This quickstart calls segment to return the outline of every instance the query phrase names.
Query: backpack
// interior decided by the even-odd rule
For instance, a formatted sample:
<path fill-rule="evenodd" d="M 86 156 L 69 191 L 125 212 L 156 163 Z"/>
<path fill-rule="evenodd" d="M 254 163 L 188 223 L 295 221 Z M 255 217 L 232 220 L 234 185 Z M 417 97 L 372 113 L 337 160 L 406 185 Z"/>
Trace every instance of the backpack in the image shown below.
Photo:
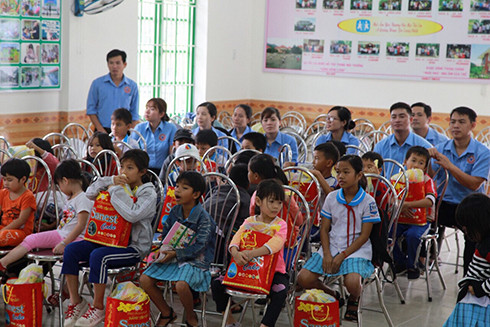
<path fill-rule="evenodd" d="M 370 239 L 372 247 L 372 262 L 375 267 L 381 268 L 385 262 L 387 263 L 392 271 L 395 272 L 394 266 L 394 262 L 387 250 L 388 240 L 388 228 L 390 219 L 388 213 L 383 209 L 379 209 L 380 217 L 382 222 L 374 223 L 370 235 Z M 395 276 L 393 279 L 396 279 L 396 274 Z M 384 276 L 383 270 L 382 270 Z"/>

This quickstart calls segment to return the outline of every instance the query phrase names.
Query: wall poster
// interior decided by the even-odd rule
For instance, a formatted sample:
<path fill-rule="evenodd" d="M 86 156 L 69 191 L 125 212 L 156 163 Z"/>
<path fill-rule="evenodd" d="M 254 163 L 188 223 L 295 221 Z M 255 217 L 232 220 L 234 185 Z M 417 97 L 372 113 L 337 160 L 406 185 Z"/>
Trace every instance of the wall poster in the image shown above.
<path fill-rule="evenodd" d="M 425 80 L 485 83 L 490 82 L 490 0 L 268 0 L 267 5 L 264 62 L 264 71 L 351 77 L 415 80 Z"/>
<path fill-rule="evenodd" d="M 61 0 L 0 0 L 0 90 L 58 89 L 60 88 L 61 31 Z"/>

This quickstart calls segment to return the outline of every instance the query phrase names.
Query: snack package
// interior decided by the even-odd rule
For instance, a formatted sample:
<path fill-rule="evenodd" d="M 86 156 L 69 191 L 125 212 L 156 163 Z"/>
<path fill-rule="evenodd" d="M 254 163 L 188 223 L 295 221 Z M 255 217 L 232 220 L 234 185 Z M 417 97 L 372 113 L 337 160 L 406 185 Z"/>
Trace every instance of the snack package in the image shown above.
<path fill-rule="evenodd" d="M 117 284 L 110 296 L 113 298 L 124 301 L 139 302 L 145 301 L 149 296 L 140 288 L 130 281 Z"/>
<path fill-rule="evenodd" d="M 308 290 L 300 296 L 296 298 L 295 305 L 294 326 L 325 326 L 338 327 L 340 322 L 338 301 L 332 296 L 325 293 L 321 290 L 315 289 Z"/>
<path fill-rule="evenodd" d="M 14 281 L 14 284 L 27 284 L 38 283 L 43 282 L 43 274 L 42 267 L 39 265 L 33 263 L 21 270 L 21 271 L 18 278 Z"/>

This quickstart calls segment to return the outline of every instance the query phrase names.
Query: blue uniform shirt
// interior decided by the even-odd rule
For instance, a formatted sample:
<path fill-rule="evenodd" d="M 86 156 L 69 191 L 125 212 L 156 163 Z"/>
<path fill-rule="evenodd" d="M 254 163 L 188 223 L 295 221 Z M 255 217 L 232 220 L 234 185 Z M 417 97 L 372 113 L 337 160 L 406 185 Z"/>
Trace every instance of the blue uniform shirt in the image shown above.
<path fill-rule="evenodd" d="M 341 141 L 345 146 L 350 145 L 359 146 L 360 143 L 357 137 L 348 132 L 344 131 L 342 135 Z M 318 138 L 316 143 L 315 146 L 332 140 L 332 136 L 330 131 L 329 133 L 325 134 L 323 134 Z M 357 150 L 351 148 L 347 149 L 346 154 L 357 154 Z"/>
<path fill-rule="evenodd" d="M 243 134 L 241 138 L 237 138 L 236 129 L 234 128 L 230 131 L 230 135 L 236 139 L 241 143 L 242 142 L 244 138 L 243 137 L 244 135 L 250 133 L 250 132 L 254 132 L 251 128 L 251 127 L 247 125 Z M 236 145 L 237 149 L 238 152 L 241 148 L 240 146 Z"/>
<path fill-rule="evenodd" d="M 132 115 L 132 120 L 136 121 L 140 119 L 138 111 L 139 95 L 137 85 L 134 81 L 124 76 L 119 86 L 116 86 L 112 80 L 109 73 L 96 79 L 92 82 L 87 99 L 87 115 L 97 115 L 100 122 L 103 127 L 107 128 L 111 128 L 111 116 L 114 110 L 120 108 L 124 108 L 130 111 Z"/>
<path fill-rule="evenodd" d="M 298 156 L 298 150 L 296 141 L 292 136 L 279 132 L 278 133 L 275 140 L 270 144 L 267 142 L 266 148 L 264 153 L 268 154 L 276 158 L 277 159 L 279 159 L 279 150 L 281 146 L 285 144 L 289 144 L 291 148 L 292 152 L 292 161 L 296 163 Z"/>
<path fill-rule="evenodd" d="M 440 153 L 444 155 L 456 166 L 465 173 L 472 176 L 481 177 L 487 180 L 489 172 L 490 158 L 490 150 L 484 145 L 472 138 L 465 152 L 458 156 L 454 144 L 454 140 L 449 140 L 439 144 L 435 147 Z M 478 190 L 473 191 L 463 186 L 450 174 L 449 175 L 448 187 L 445 194 L 443 200 L 455 204 L 459 203 L 467 195 L 475 192 L 484 193 L 484 184 Z M 440 166 L 432 159 L 432 167 L 434 171 L 438 170 Z M 436 183 L 439 183 L 442 177 L 442 174 L 438 174 L 434 179 Z"/>
<path fill-rule="evenodd" d="M 153 133 L 149 122 L 142 122 L 135 127 L 135 130 L 141 133 L 147 144 L 147 152 L 150 158 L 149 165 L 150 168 L 155 168 L 160 169 L 162 166 L 165 159 L 169 154 L 169 149 L 173 142 L 174 135 L 177 129 L 173 123 L 161 121 Z M 135 138 L 138 136 L 132 136 Z"/>
<path fill-rule="evenodd" d="M 448 139 L 446 136 L 438 132 L 434 129 L 433 128 L 429 128 L 428 132 L 425 138 L 426 140 L 434 146 L 443 142 L 447 141 Z"/>
<path fill-rule="evenodd" d="M 374 152 L 378 153 L 385 159 L 391 159 L 403 164 L 407 152 L 410 147 L 415 146 L 421 146 L 427 148 L 431 148 L 432 146 L 428 141 L 421 137 L 410 131 L 410 132 L 404 143 L 400 146 L 397 141 L 394 134 L 393 134 L 377 143 L 374 148 Z M 391 170 L 391 164 L 385 164 L 383 174 L 386 172 L 398 173 L 398 169 Z"/>

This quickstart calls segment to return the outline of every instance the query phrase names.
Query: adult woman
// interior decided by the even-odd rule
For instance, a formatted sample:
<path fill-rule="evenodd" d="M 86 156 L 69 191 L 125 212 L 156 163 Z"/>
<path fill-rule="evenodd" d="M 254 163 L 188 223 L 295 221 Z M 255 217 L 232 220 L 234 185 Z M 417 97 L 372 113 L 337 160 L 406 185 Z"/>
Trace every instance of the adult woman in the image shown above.
<path fill-rule="evenodd" d="M 217 108 L 213 103 L 209 102 L 205 102 L 200 104 L 197 108 L 196 113 L 196 121 L 198 126 L 192 130 L 193 134 L 196 135 L 200 130 L 211 129 L 215 132 L 218 138 L 222 136 L 227 136 L 227 134 L 213 126 L 213 124 L 217 117 Z M 229 142 L 226 140 L 218 143 L 218 145 L 223 145 L 221 146 L 227 147 Z"/>
<path fill-rule="evenodd" d="M 340 106 L 335 106 L 329 110 L 327 117 L 327 129 L 328 133 L 322 135 L 317 139 L 316 145 L 332 140 L 336 140 L 341 142 L 345 145 L 350 145 L 359 146 L 359 140 L 355 136 L 348 132 L 355 127 L 355 122 L 351 118 L 351 113 L 346 107 Z M 356 154 L 356 149 L 347 149 L 347 154 Z"/>
<path fill-rule="evenodd" d="M 163 99 L 159 98 L 152 98 L 147 102 L 144 116 L 146 121 L 139 124 L 135 127 L 135 130 L 141 133 L 146 140 L 147 148 L 147 152 L 150 158 L 149 164 L 149 168 L 158 175 L 164 160 L 169 154 L 169 150 L 172 144 L 175 133 L 177 129 L 175 125 L 169 122 L 169 118 L 166 113 L 167 105 Z"/>
<path fill-rule="evenodd" d="M 278 159 L 279 157 L 279 150 L 281 146 L 285 144 L 289 144 L 291 148 L 292 152 L 292 156 L 291 160 L 296 163 L 298 156 L 298 152 L 296 140 L 291 136 L 280 132 L 279 129 L 281 120 L 279 110 L 275 108 L 271 107 L 267 107 L 262 111 L 261 116 L 261 123 L 264 130 L 267 142 L 265 153 L 270 155 Z"/>
<path fill-rule="evenodd" d="M 243 136 L 248 133 L 253 131 L 249 125 L 251 120 L 252 115 L 252 111 L 251 107 L 245 104 L 240 104 L 235 107 L 232 117 L 233 128 L 229 131 L 230 135 L 236 139 L 241 143 L 243 140 Z M 236 149 L 240 151 L 240 148 Z"/>

